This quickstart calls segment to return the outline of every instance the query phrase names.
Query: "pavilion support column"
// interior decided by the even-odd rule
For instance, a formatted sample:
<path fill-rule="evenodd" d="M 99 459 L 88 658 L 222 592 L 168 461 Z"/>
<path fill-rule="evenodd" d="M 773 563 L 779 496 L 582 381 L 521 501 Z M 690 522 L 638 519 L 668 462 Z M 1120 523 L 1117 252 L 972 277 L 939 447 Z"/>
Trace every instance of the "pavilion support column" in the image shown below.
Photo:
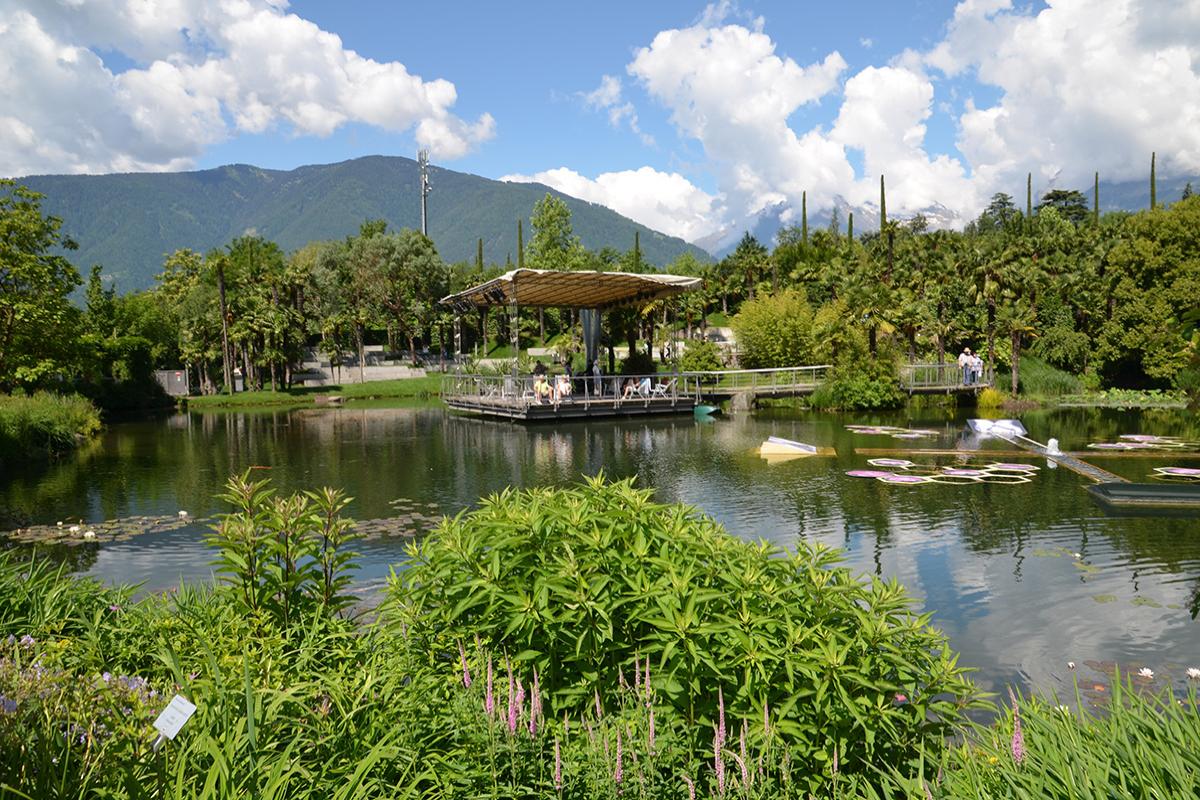
<path fill-rule="evenodd" d="M 591 365 L 599 356 L 600 328 L 600 312 L 596 309 L 580 309 L 580 318 L 585 354 L 585 365 Z"/>

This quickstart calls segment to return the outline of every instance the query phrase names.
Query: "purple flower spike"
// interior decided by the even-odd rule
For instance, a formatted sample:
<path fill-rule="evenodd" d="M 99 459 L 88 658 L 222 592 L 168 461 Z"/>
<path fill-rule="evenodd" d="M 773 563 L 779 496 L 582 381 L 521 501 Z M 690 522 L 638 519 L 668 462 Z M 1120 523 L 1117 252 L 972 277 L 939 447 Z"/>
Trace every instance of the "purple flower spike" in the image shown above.
<path fill-rule="evenodd" d="M 656 735 L 655 724 L 655 716 L 653 708 L 651 708 L 649 713 L 648 728 L 648 747 L 650 752 L 653 753 L 655 746 Z"/>
<path fill-rule="evenodd" d="M 647 656 L 645 665 L 644 676 L 644 686 L 646 699 L 648 704 L 652 697 L 652 691 L 650 665 L 650 657 Z"/>
<path fill-rule="evenodd" d="M 614 782 L 619 788 L 623 780 L 623 748 L 621 731 L 618 726 L 616 740 L 616 764 L 614 774 Z"/>
<path fill-rule="evenodd" d="M 487 667 L 485 705 L 485 711 L 488 717 L 492 718 L 494 714 L 493 665 L 491 656 L 489 655 Z"/>
<path fill-rule="evenodd" d="M 717 781 L 718 796 L 723 797 L 725 793 L 725 765 L 722 752 L 723 746 L 723 738 L 719 728 L 714 728 L 714 769 Z"/>
<path fill-rule="evenodd" d="M 37 642 L 30 634 L 26 634 L 21 637 L 19 643 L 21 646 L 26 648 L 31 647 Z"/>
<path fill-rule="evenodd" d="M 688 789 L 688 794 L 689 800 L 696 800 L 696 790 L 694 781 L 688 776 L 682 776 L 682 780 L 686 785 Z"/>
<path fill-rule="evenodd" d="M 1024 739 L 1019 716 L 1019 707 L 1017 699 L 1010 686 L 1009 693 L 1013 706 L 1013 732 L 1011 742 L 1011 751 L 1014 762 L 1019 766 L 1023 764 L 1026 754 Z"/>
<path fill-rule="evenodd" d="M 717 735 L 719 744 L 718 748 L 722 748 L 726 740 L 726 726 L 724 709 L 723 692 L 719 687 L 718 704 L 718 722 Z"/>
<path fill-rule="evenodd" d="M 561 791 L 562 787 L 562 764 L 559 740 L 556 737 L 554 749 L 555 757 L 554 781 L 555 789 Z"/>
<path fill-rule="evenodd" d="M 462 673 L 462 679 L 464 688 L 470 688 L 472 682 L 469 670 L 464 646 L 460 640 L 459 644 L 460 658 Z"/>
<path fill-rule="evenodd" d="M 594 689 L 594 700 L 595 712 L 597 721 L 599 721 L 602 716 L 602 710 L 598 689 Z"/>

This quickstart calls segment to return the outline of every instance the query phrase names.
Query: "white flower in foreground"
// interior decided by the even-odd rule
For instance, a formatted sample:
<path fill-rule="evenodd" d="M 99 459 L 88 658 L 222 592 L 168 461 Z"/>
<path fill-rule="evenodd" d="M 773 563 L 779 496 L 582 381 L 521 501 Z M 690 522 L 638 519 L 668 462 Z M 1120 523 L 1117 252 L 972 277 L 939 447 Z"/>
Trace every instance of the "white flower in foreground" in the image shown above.
<path fill-rule="evenodd" d="M 1154 674 L 1153 670 L 1147 667 L 1142 667 L 1138 672 L 1139 677 L 1150 679 L 1154 678 Z"/>
<path fill-rule="evenodd" d="M 1193 667 L 1189 667 L 1186 671 L 1187 677 L 1194 680 L 1200 680 L 1200 668 Z"/>
<path fill-rule="evenodd" d="M 180 510 L 177 515 L 181 518 L 185 518 L 188 517 L 188 512 L 184 510 Z"/>
<path fill-rule="evenodd" d="M 1077 552 L 1073 554 L 1073 557 L 1077 560 L 1082 558 L 1082 554 Z"/>
<path fill-rule="evenodd" d="M 1068 661 L 1067 664 L 1068 669 L 1073 670 L 1076 668 L 1076 664 L 1072 661 Z"/>
<path fill-rule="evenodd" d="M 81 526 L 77 525 L 74 525 L 69 528 L 69 532 L 73 533 L 77 533 L 81 530 Z"/>
<path fill-rule="evenodd" d="M 97 536 L 93 530 L 84 531 L 83 538 L 88 539 L 93 539 Z"/>
<path fill-rule="evenodd" d="M 61 521 L 59 521 L 56 523 L 57 527 L 61 527 L 63 526 L 63 522 Z"/>

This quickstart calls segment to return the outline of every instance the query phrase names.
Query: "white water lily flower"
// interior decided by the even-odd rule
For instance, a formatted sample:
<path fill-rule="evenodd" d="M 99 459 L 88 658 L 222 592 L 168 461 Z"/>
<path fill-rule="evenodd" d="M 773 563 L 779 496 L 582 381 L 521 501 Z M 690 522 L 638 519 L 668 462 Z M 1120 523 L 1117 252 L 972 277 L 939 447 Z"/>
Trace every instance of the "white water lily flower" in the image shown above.
<path fill-rule="evenodd" d="M 1081 553 L 1076 552 L 1073 555 L 1076 560 L 1081 559 L 1082 557 Z"/>
<path fill-rule="evenodd" d="M 63 522 L 61 521 L 59 521 L 56 523 L 57 527 L 61 527 L 63 526 Z"/>
<path fill-rule="evenodd" d="M 1153 670 L 1147 667 L 1143 667 L 1138 671 L 1138 675 L 1141 677 L 1150 679 L 1154 677 L 1154 673 Z"/>
<path fill-rule="evenodd" d="M 1200 680 L 1200 668 L 1193 667 L 1189 667 L 1186 671 L 1187 677 L 1194 680 Z"/>
<path fill-rule="evenodd" d="M 1068 669 L 1073 670 L 1076 668 L 1076 664 L 1072 661 L 1068 661 L 1067 664 Z"/>
<path fill-rule="evenodd" d="M 74 533 L 78 533 L 81 529 L 82 528 L 78 525 L 74 525 L 69 528 L 69 532 Z"/>
<path fill-rule="evenodd" d="M 188 512 L 184 510 L 180 510 L 177 515 L 181 518 L 185 518 L 188 516 Z"/>
<path fill-rule="evenodd" d="M 94 531 L 90 530 L 84 532 L 83 537 L 86 539 L 94 539 L 96 535 Z"/>

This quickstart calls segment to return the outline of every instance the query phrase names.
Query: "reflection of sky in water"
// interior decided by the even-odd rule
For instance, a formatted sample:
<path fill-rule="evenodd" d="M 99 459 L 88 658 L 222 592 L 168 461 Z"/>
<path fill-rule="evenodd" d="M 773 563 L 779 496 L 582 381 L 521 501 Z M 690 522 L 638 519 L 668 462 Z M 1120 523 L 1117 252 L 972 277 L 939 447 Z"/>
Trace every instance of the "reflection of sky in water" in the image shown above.
<path fill-rule="evenodd" d="M 162 422 L 115 425 L 98 445 L 62 463 L 16 475 L 0 484 L 0 504 L 39 523 L 65 518 L 95 520 L 187 510 L 204 517 L 221 510 L 212 498 L 229 474 L 259 464 L 281 489 L 342 485 L 355 497 L 350 513 L 363 520 L 391 515 L 395 498 L 435 503 L 437 513 L 453 513 L 504 487 L 572 483 L 581 473 L 628 477 L 657 489 L 662 500 L 688 502 L 712 515 L 738 535 L 792 547 L 802 538 L 840 548 L 852 571 L 899 579 L 946 634 L 985 687 L 995 691 L 1011 680 L 1062 690 L 1069 686 L 1066 661 L 1152 668 L 1181 681 L 1184 667 L 1200 664 L 1200 637 L 1187 609 L 1200 589 L 1200 540 L 1196 518 L 1120 518 L 1104 516 L 1081 488 L 1088 482 L 1067 470 L 1042 470 L 1030 485 L 891 486 L 843 475 L 867 463 L 853 448 L 967 447 L 962 418 L 944 414 L 834 416 L 775 411 L 704 422 L 683 418 L 527 427 L 450 416 L 438 409 L 349 408 L 340 410 L 174 417 Z M 104 545 L 79 554 L 87 573 L 115 581 L 144 583 L 148 591 L 212 576 L 202 523 L 177 530 Z M 1032 438 L 1058 437 L 1065 450 L 1136 431 L 1200 438 L 1200 421 L 1182 412 L 1121 413 L 1074 409 L 1023 416 Z M 403 560 L 403 539 L 361 542 L 360 591 L 377 592 L 393 565 Z M 768 464 L 752 452 L 768 434 L 837 447 L 838 456 Z M 940 431 L 939 438 L 913 441 L 849 434 L 845 423 L 914 425 Z M 1096 459 L 1095 464 L 1132 480 L 1144 480 L 1164 460 Z"/>

